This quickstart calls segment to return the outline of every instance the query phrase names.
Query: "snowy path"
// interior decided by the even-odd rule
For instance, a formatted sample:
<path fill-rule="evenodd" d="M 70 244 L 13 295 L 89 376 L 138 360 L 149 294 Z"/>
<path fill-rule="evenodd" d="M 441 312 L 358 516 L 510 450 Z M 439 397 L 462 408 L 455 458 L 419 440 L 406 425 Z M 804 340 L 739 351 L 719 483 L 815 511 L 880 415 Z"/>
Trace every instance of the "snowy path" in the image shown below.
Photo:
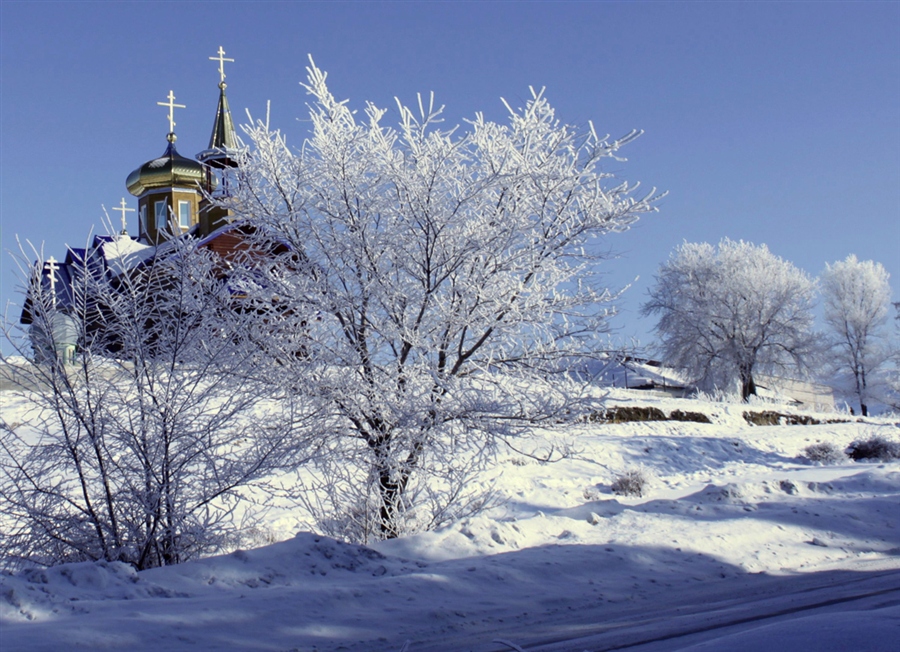
<path fill-rule="evenodd" d="M 644 603 L 619 610 L 595 606 L 578 609 L 544 623 L 533 622 L 512 628 L 498 627 L 492 631 L 445 640 L 414 642 L 409 651 L 470 650 L 477 652 L 503 652 L 514 648 L 499 641 L 512 642 L 528 652 L 543 652 L 628 650 L 632 652 L 657 652 L 686 649 L 703 642 L 720 641 L 709 650 L 811 649 L 884 650 L 886 641 L 900 640 L 900 573 L 899 569 L 861 572 L 832 571 L 792 577 L 743 577 L 711 583 L 695 591 L 659 594 Z M 840 622 L 840 634 L 848 645 L 837 645 L 836 632 L 828 631 L 828 623 Z M 785 646 L 785 636 L 801 636 L 806 646 Z M 822 641 L 822 632 L 828 632 L 830 641 Z"/>

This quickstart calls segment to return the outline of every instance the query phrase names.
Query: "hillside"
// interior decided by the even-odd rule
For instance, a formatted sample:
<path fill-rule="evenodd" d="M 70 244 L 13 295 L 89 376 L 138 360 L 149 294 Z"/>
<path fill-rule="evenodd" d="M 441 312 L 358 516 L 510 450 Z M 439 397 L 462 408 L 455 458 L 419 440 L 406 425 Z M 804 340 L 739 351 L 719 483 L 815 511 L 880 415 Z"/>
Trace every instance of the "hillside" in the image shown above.
<path fill-rule="evenodd" d="M 538 432 L 544 444 L 571 452 L 561 462 L 545 463 L 508 451 L 479 480 L 497 493 L 497 507 L 437 531 L 361 547 L 304 532 L 305 514 L 286 502 L 272 506 L 265 536 L 282 542 L 180 565 L 137 573 L 123 564 L 86 563 L 0 576 L 0 606 L 5 650 L 408 650 L 658 650 L 754 650 L 778 642 L 778 648 L 883 650 L 900 632 L 900 463 L 878 461 L 815 465 L 801 455 L 808 445 L 826 441 L 843 448 L 853 441 L 879 436 L 900 442 L 900 423 L 887 418 L 863 420 L 839 414 L 797 414 L 785 406 L 724 404 L 681 399 L 657 399 L 638 392 L 615 391 L 608 405 L 701 413 L 711 421 L 590 422 Z M 642 496 L 620 496 L 611 491 L 616 478 L 638 469 L 647 482 Z M 812 425 L 749 425 L 743 414 L 774 411 Z"/>

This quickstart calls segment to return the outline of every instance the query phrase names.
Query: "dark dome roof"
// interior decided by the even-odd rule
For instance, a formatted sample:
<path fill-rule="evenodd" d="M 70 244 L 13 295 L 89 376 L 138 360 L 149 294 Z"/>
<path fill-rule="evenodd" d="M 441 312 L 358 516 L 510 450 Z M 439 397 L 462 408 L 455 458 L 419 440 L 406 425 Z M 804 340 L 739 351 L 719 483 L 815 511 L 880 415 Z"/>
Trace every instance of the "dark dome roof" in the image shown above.
<path fill-rule="evenodd" d="M 192 187 L 202 184 L 205 180 L 206 175 L 202 164 L 196 160 L 181 156 L 176 150 L 173 138 L 162 156 L 147 162 L 129 174 L 126 181 L 127 190 L 133 195 L 138 196 L 151 189 L 177 186 Z M 210 178 L 215 182 L 215 175 Z"/>

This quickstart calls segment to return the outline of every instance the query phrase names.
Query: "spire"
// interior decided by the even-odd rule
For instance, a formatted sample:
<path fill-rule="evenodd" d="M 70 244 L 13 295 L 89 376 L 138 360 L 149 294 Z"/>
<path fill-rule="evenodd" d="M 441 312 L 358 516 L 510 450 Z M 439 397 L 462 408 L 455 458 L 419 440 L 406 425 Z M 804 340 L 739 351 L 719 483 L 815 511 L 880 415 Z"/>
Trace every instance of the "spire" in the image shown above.
<path fill-rule="evenodd" d="M 237 137 L 226 94 L 227 85 L 225 81 L 224 62 L 234 62 L 232 58 L 225 58 L 223 49 L 220 45 L 217 56 L 208 58 L 219 63 L 220 82 L 218 85 L 220 90 L 215 119 L 208 148 L 196 155 L 200 161 L 212 167 L 223 168 L 236 166 L 235 155 L 241 147 L 241 143 Z"/>
<path fill-rule="evenodd" d="M 224 81 L 219 84 L 220 92 L 215 121 L 209 143 L 208 150 L 236 150 L 237 146 L 235 130 L 225 90 L 227 86 Z"/>

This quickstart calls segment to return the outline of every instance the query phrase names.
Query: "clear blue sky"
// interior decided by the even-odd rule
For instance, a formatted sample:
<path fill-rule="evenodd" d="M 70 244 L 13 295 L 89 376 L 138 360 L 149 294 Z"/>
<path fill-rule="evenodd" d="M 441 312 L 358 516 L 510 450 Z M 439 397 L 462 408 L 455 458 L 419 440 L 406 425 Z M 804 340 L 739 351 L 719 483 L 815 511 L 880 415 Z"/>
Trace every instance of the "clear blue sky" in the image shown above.
<path fill-rule="evenodd" d="M 309 2 L 2 2 L 0 8 L 2 55 L 0 210 L 3 249 L 15 248 L 14 234 L 45 245 L 47 255 L 63 256 L 66 244 L 82 246 L 90 229 L 103 231 L 101 203 L 110 208 L 124 196 L 136 207 L 124 184 L 128 172 L 165 150 L 166 110 L 157 106 L 171 88 L 187 108 L 176 114 L 179 152 L 190 156 L 205 148 L 214 117 L 218 77 L 215 63 L 208 60 L 221 44 L 236 62 L 226 67 L 229 97 L 236 120 L 245 120 L 244 108 L 261 117 L 270 99 L 272 121 L 299 145 L 304 135 L 304 94 L 300 86 L 309 52 L 328 73 L 333 92 L 361 109 L 366 99 L 393 109 L 393 96 L 414 103 L 416 91 L 434 91 L 453 123 L 481 111 L 495 120 L 505 119 L 500 97 L 521 105 L 531 85 L 544 86 L 562 121 L 582 126 L 592 119 L 598 130 L 616 136 L 638 127 L 647 133 L 622 153 L 630 160 L 607 167 L 622 178 L 669 191 L 657 215 L 645 217 L 633 231 L 608 239 L 621 258 L 606 264 L 611 285 L 621 286 L 641 276 L 621 302 L 622 314 L 614 323 L 621 338 L 635 335 L 647 344 L 653 323 L 636 315 L 658 266 L 682 240 L 718 242 L 723 236 L 763 244 L 812 274 L 851 253 L 883 263 L 891 274 L 895 300 L 900 300 L 900 2 Z M 2 259 L 2 301 L 16 300 L 10 260 Z"/>

